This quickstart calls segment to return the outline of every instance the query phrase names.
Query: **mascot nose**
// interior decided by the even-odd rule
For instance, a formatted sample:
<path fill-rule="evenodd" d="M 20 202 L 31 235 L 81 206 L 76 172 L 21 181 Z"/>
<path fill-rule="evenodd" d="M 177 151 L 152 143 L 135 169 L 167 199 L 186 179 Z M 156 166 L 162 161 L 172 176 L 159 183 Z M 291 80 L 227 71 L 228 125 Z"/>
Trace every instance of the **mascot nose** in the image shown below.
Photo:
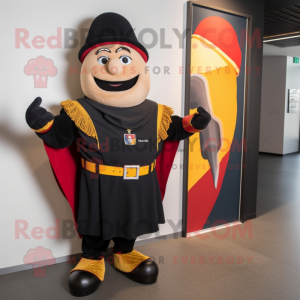
<path fill-rule="evenodd" d="M 122 69 L 122 65 L 119 59 L 111 59 L 113 60 L 109 61 L 108 68 L 109 73 L 113 75 L 117 75 L 121 73 L 123 68 Z"/>

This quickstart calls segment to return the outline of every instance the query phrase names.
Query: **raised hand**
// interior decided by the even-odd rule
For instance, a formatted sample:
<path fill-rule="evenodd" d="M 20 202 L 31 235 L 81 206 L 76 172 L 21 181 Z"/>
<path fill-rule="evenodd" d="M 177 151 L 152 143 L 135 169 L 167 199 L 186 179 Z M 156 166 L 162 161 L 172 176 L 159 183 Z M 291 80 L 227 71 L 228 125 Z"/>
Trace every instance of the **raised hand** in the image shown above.
<path fill-rule="evenodd" d="M 38 96 L 31 104 L 28 108 L 25 115 L 26 121 L 30 128 L 34 130 L 38 130 L 42 128 L 48 124 L 48 123 L 54 119 L 54 115 L 39 105 L 42 103 L 42 99 Z"/>
<path fill-rule="evenodd" d="M 198 113 L 195 113 L 191 121 L 191 125 L 195 128 L 201 130 L 205 129 L 209 123 L 211 119 L 211 115 L 204 109 L 202 107 L 198 107 L 197 112 Z"/>

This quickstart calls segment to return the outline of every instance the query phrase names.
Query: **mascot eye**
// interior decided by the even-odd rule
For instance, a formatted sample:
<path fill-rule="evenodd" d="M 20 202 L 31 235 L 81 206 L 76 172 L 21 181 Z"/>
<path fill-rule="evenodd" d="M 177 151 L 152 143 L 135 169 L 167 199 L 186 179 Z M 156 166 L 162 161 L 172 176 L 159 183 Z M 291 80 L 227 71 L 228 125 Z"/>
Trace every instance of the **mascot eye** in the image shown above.
<path fill-rule="evenodd" d="M 120 59 L 121 63 L 125 65 L 130 64 L 132 60 L 129 56 L 121 56 Z"/>
<path fill-rule="evenodd" d="M 109 60 L 110 59 L 106 56 L 102 56 L 97 59 L 97 60 L 100 65 L 105 65 Z"/>

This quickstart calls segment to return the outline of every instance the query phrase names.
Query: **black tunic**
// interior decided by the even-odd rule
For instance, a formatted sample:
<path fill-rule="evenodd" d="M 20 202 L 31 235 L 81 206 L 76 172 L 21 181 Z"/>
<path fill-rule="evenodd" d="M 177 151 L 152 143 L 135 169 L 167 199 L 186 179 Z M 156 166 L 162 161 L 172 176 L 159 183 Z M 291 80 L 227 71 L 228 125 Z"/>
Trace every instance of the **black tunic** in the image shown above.
<path fill-rule="evenodd" d="M 53 147 L 62 148 L 68 146 L 75 138 L 77 142 L 77 149 L 85 160 L 109 166 L 140 165 L 150 165 L 158 156 L 162 148 L 163 140 L 159 143 L 157 149 L 157 103 L 150 100 L 146 100 L 137 106 L 125 108 L 106 106 L 85 97 L 77 100 L 90 116 L 97 132 L 100 148 L 98 149 L 96 140 L 77 128 L 68 116 L 62 111 L 62 115 L 55 117 L 54 125 L 48 133 L 38 134 L 48 144 Z M 155 171 L 141 177 L 137 180 L 125 180 L 121 177 L 95 174 L 82 168 L 79 191 L 78 204 L 78 232 L 82 234 L 100 236 L 105 240 L 115 237 L 123 237 L 129 239 L 134 239 L 141 235 L 158 231 L 158 224 L 165 223 L 161 196 L 157 176 Z M 168 139 L 177 140 L 188 138 L 191 134 L 182 129 L 181 118 L 172 115 L 172 122 L 168 134 Z M 132 134 L 136 134 L 136 145 L 125 145 L 123 134 L 127 134 L 127 129 L 131 129 Z"/>

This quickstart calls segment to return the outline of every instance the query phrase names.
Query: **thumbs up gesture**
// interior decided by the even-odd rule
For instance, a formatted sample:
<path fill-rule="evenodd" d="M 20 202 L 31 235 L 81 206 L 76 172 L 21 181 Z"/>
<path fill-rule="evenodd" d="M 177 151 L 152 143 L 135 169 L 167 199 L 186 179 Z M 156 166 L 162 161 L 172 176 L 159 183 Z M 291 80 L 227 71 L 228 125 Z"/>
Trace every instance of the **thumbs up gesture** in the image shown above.
<path fill-rule="evenodd" d="M 40 106 L 43 100 L 39 97 L 37 97 L 31 104 L 28 108 L 25 115 L 26 121 L 30 128 L 31 128 L 36 131 L 43 128 L 44 127 L 50 122 L 54 119 L 54 118 L 53 114 L 47 111 L 47 110 Z"/>

